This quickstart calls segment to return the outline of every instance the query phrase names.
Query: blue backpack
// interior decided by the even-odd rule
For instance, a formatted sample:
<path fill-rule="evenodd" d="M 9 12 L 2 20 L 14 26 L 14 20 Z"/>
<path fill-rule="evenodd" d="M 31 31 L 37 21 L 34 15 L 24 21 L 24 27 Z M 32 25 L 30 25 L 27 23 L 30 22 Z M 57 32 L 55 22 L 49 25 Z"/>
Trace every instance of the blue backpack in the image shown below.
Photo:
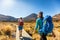
<path fill-rule="evenodd" d="M 42 34 L 44 33 L 45 34 L 51 33 L 53 29 L 53 26 L 52 17 L 47 15 L 47 16 L 44 17 L 43 21 L 43 25 L 42 29 L 39 30 L 39 33 Z"/>

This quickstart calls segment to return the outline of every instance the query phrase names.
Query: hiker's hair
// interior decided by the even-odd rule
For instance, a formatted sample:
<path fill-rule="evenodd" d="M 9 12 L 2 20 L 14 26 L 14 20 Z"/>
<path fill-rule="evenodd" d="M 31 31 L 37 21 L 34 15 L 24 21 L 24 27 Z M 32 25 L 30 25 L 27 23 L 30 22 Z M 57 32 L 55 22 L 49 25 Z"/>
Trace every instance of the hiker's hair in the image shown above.
<path fill-rule="evenodd" d="M 43 18 L 43 12 L 42 11 L 38 13 L 42 16 L 39 18 Z"/>
<path fill-rule="evenodd" d="M 22 19 L 22 17 L 19 18 Z"/>

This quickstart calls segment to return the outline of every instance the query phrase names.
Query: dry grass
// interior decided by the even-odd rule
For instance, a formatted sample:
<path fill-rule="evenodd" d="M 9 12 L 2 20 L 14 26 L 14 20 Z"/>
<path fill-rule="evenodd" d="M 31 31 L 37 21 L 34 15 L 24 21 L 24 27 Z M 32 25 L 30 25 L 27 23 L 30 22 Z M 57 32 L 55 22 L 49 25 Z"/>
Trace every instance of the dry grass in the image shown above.
<path fill-rule="evenodd" d="M 13 36 L 10 35 L 10 39 L 5 33 L 8 29 L 11 33 L 11 34 L 16 31 L 16 26 L 12 24 L 16 24 L 18 23 L 10 22 L 0 22 L 0 40 L 14 40 L 16 39 L 11 37 Z M 24 25 L 24 29 L 31 35 L 34 40 L 40 40 L 40 35 L 38 33 L 34 33 L 33 35 L 35 24 L 35 22 L 25 22 Z M 60 34 L 59 36 L 60 30 L 60 22 L 53 22 L 54 24 L 54 31 L 56 35 L 58 38 L 58 40 L 60 40 Z M 52 36 L 47 36 L 47 39 L 49 40 L 51 40 L 56 39 Z M 59 33 L 57 33 L 58 30 Z M 55 30 L 56 30 L 56 31 L 55 32 Z M 1 33 L 1 31 L 2 31 L 2 32 Z"/>
<path fill-rule="evenodd" d="M 16 39 L 11 37 L 13 36 L 11 36 L 13 32 L 15 32 L 16 29 L 14 25 L 12 24 L 14 23 L 8 22 L 0 22 L 0 40 L 14 40 Z M 6 34 L 9 33 L 9 35 Z"/>
<path fill-rule="evenodd" d="M 40 40 L 40 37 L 38 33 L 35 33 L 33 34 L 34 31 L 34 27 L 35 27 L 35 22 L 30 22 L 30 23 L 28 22 L 28 23 L 25 23 L 24 28 L 30 34 L 34 40 Z M 55 34 L 56 35 L 56 38 L 53 37 L 53 35 L 50 34 L 51 36 L 47 36 L 47 38 L 48 40 L 56 40 L 57 39 L 57 40 L 60 40 L 60 35 L 59 34 L 60 33 L 60 22 L 53 22 L 54 23 L 54 31 L 56 34 Z M 55 31 L 56 30 L 56 31 Z M 59 35 L 59 36 L 58 35 Z M 58 37 L 58 38 L 57 38 Z"/>

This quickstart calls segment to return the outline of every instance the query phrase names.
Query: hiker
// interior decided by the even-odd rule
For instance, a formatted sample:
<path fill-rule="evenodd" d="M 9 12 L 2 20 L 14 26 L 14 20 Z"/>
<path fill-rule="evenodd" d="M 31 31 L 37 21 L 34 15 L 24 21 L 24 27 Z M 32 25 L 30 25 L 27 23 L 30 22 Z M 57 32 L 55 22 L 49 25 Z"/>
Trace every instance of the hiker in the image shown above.
<path fill-rule="evenodd" d="M 43 21 L 43 25 L 42 29 L 39 30 L 39 33 L 42 35 L 41 38 L 42 36 L 41 40 L 47 40 L 46 35 L 47 37 L 48 33 L 53 33 L 53 28 L 54 26 L 53 27 L 52 17 L 47 15 L 47 16 L 44 17 Z M 53 34 L 53 35 L 54 35 L 55 34 Z"/>
<path fill-rule="evenodd" d="M 34 31 L 35 33 L 35 30 L 39 33 L 41 37 L 40 40 L 47 40 L 46 35 L 47 37 L 48 32 L 49 33 L 55 34 L 53 32 L 53 26 L 52 17 L 50 16 L 43 17 L 43 12 L 39 12 L 38 17 L 36 21 L 36 25 Z"/>
<path fill-rule="evenodd" d="M 19 32 L 20 35 L 19 36 L 20 38 L 24 38 L 22 36 L 22 31 L 24 23 L 22 18 L 21 16 L 18 20 L 18 24 Z"/>
<path fill-rule="evenodd" d="M 43 12 L 39 12 L 37 16 L 38 17 L 36 21 L 36 25 L 34 31 L 35 33 L 35 31 L 38 32 L 41 28 L 42 30 L 43 24 Z M 41 35 L 41 39 L 42 37 L 44 35 Z"/>

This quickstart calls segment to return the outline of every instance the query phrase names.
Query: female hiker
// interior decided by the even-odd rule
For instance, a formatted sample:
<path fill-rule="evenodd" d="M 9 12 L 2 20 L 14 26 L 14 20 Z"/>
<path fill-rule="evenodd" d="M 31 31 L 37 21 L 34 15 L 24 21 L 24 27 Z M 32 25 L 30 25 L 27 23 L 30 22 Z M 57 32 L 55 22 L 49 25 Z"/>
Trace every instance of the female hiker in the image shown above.
<path fill-rule="evenodd" d="M 24 23 L 22 17 L 18 19 L 18 23 L 19 33 L 20 34 L 19 37 L 22 38 L 23 38 L 22 35 L 22 31 Z"/>

